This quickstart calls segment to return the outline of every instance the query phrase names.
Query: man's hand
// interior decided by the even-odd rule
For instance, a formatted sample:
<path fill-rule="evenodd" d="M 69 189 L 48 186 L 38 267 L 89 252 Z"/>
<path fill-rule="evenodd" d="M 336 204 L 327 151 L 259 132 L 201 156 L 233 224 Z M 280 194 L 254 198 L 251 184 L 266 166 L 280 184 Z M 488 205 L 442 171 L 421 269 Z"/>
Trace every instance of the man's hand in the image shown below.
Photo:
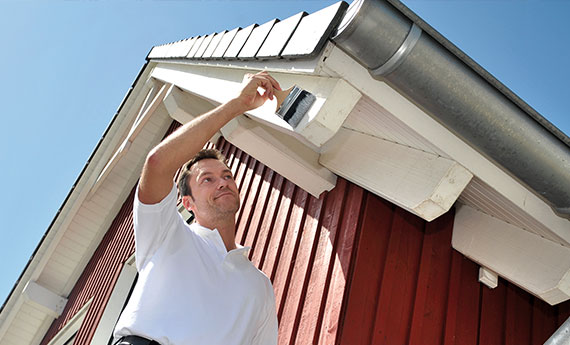
<path fill-rule="evenodd" d="M 239 94 L 235 100 L 240 104 L 244 112 L 254 109 L 264 104 L 267 99 L 273 99 L 274 93 L 274 89 L 281 90 L 279 83 L 265 71 L 254 74 L 246 74 L 242 82 L 242 88 Z M 263 94 L 259 93 L 259 88 L 264 90 Z"/>

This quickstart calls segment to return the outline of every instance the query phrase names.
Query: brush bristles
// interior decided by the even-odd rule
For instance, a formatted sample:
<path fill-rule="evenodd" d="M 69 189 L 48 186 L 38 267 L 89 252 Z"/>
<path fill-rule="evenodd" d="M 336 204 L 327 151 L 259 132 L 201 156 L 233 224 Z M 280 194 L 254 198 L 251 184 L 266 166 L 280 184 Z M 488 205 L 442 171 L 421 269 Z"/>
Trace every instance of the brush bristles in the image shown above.
<path fill-rule="evenodd" d="M 280 108 L 278 109 L 277 114 L 293 127 L 295 128 L 299 123 L 304 116 L 309 110 L 316 99 L 314 95 L 305 90 L 303 90 L 295 86 L 283 102 Z"/>

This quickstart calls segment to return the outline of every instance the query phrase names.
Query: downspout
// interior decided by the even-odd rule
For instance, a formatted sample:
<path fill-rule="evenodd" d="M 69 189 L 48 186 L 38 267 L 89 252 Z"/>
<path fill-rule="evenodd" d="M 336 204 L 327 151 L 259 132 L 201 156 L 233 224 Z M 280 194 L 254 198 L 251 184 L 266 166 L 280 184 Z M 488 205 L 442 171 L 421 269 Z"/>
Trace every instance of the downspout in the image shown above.
<path fill-rule="evenodd" d="M 570 318 L 568 318 L 555 332 L 544 344 L 545 345 L 570 345 Z"/>
<path fill-rule="evenodd" d="M 527 186 L 552 207 L 558 215 L 570 219 L 570 146 L 538 122 L 548 122 L 543 118 L 534 118 L 484 78 L 463 60 L 453 54 L 440 43 L 444 38 L 434 39 L 425 29 L 435 32 L 420 20 L 412 21 L 409 17 L 410 11 L 400 2 L 393 0 L 355 0 L 350 6 L 333 39 L 338 46 L 366 67 L 374 78 L 384 81 L 474 148 L 496 163 L 512 176 Z M 408 16 L 401 12 L 406 9 Z"/>

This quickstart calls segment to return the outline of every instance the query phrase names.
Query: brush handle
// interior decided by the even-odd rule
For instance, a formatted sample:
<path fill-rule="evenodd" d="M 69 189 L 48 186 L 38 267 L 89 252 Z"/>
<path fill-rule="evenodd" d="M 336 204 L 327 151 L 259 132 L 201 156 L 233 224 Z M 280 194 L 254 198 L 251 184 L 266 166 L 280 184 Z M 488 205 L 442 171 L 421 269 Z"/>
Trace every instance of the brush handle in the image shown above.
<path fill-rule="evenodd" d="M 284 90 L 278 90 L 274 89 L 274 96 L 276 97 L 277 101 L 276 112 L 280 107 L 281 105 L 287 97 L 291 92 L 293 90 L 294 86 L 293 86 L 288 89 Z"/>

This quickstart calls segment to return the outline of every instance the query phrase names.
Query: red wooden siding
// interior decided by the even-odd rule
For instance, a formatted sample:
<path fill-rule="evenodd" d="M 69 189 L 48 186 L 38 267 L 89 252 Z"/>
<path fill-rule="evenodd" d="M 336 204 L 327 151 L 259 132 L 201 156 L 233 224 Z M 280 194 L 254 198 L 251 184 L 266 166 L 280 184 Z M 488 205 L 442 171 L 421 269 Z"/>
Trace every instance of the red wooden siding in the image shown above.
<path fill-rule="evenodd" d="M 52 324 L 40 344 L 44 345 L 48 343 L 87 302 L 93 300 L 73 343 L 77 345 L 90 343 L 125 262 L 134 252 L 134 238 L 132 216 L 132 210 L 134 194 L 134 187 L 100 243 L 68 297 L 68 301 L 62 313 Z M 169 134 L 180 125 L 174 122 L 166 133 Z"/>
<path fill-rule="evenodd" d="M 477 282 L 478 266 L 450 248 L 453 211 L 429 224 L 340 177 L 334 189 L 318 198 L 314 197 L 221 138 L 217 145 L 228 158 L 228 163 L 236 178 L 242 202 L 237 218 L 237 242 L 252 246 L 250 259 L 270 277 L 274 285 L 279 321 L 279 343 L 286 345 L 324 344 L 391 344 L 542 344 L 570 314 L 570 303 L 551 307 L 502 280 L 496 289 L 490 290 Z M 89 344 L 123 264 L 133 251 L 131 195 L 124 205 L 71 294 L 65 312 L 52 325 L 42 344 L 46 344 L 89 299 L 93 297 L 93 304 L 79 332 L 75 344 Z"/>
<path fill-rule="evenodd" d="M 121 271 L 124 263 L 134 253 L 134 241 L 132 219 L 132 204 L 134 193 L 131 193 L 105 235 L 72 291 L 62 315 L 54 321 L 40 344 L 47 344 L 88 301 L 93 299 L 84 320 L 76 336 L 74 344 L 89 344 L 93 336 L 108 300 Z"/>
<path fill-rule="evenodd" d="M 450 247 L 453 221 L 452 211 L 429 224 L 367 192 L 358 238 L 350 287 L 347 293 L 342 330 L 339 340 L 339 344 L 402 344 L 425 345 L 436 344 L 479 345 L 506 344 L 543 344 L 556 329 L 570 314 L 569 302 L 553 307 L 532 296 L 515 286 L 500 279 L 498 288 L 490 289 L 478 282 L 478 266 Z"/>

